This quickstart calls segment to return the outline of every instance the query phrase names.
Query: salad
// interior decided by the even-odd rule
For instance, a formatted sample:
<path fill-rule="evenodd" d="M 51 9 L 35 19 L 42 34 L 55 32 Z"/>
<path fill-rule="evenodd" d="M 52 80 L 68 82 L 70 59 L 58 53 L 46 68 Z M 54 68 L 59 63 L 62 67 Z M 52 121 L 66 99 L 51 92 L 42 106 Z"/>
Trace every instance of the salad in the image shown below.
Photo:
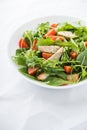
<path fill-rule="evenodd" d="M 86 26 L 82 26 L 80 22 L 79 21 L 77 25 L 75 25 L 68 23 L 56 23 L 50 24 L 49 22 L 45 22 L 38 25 L 37 27 L 34 31 L 30 30 L 28 30 L 24 32 L 22 37 L 20 38 L 18 42 L 18 46 L 19 46 L 14 56 L 12 56 L 12 59 L 18 66 L 19 71 L 26 76 L 34 80 L 36 80 L 40 82 L 43 82 L 48 85 L 55 86 L 64 86 L 70 84 L 74 84 L 86 79 L 87 79 L 87 28 Z"/>

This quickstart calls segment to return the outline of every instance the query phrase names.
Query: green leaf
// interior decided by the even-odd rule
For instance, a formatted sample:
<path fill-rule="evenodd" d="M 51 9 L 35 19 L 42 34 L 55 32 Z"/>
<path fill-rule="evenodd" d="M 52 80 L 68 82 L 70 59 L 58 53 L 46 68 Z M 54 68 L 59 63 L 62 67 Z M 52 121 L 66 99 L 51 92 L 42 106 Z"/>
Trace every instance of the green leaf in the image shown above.
<path fill-rule="evenodd" d="M 37 31 L 35 31 L 33 36 L 35 37 L 33 38 L 38 38 L 36 39 L 41 38 L 42 38 L 45 33 L 49 30 L 50 26 L 49 27 L 49 22 L 45 22 L 47 23 L 43 23 L 39 24 L 36 30 Z"/>
<path fill-rule="evenodd" d="M 21 65 L 25 66 L 26 64 L 26 58 L 22 55 L 18 55 L 20 56 L 13 56 L 12 59 L 17 65 Z"/>
<path fill-rule="evenodd" d="M 57 76 L 61 78 L 66 79 L 67 76 L 66 75 L 64 72 L 64 69 L 62 67 L 56 66 L 58 67 L 45 67 L 43 70 L 51 76 Z"/>
<path fill-rule="evenodd" d="M 71 84 L 71 82 L 70 81 L 64 80 L 60 78 L 52 77 L 48 77 L 46 81 L 46 84 L 53 86 L 60 86 L 66 84 Z"/>
<path fill-rule="evenodd" d="M 75 33 L 78 37 L 77 41 L 79 42 L 84 41 L 86 41 L 87 39 L 87 27 L 85 26 L 81 26 L 79 27 L 78 27 L 76 31 L 75 32 Z"/>
<path fill-rule="evenodd" d="M 37 30 L 38 32 L 42 34 L 46 33 L 46 32 L 49 28 L 49 22 L 45 22 L 47 23 L 42 23 L 38 25 Z"/>
<path fill-rule="evenodd" d="M 70 49 L 72 49 L 74 51 L 79 52 L 79 49 L 77 44 L 71 41 L 65 42 L 61 42 L 57 41 L 59 42 L 56 41 L 56 44 L 60 46 L 67 47 Z"/>
<path fill-rule="evenodd" d="M 81 76 L 83 80 L 87 75 L 87 73 L 85 69 L 83 67 L 82 69 L 82 73 Z"/>
<path fill-rule="evenodd" d="M 27 48 L 20 48 L 16 50 L 16 56 L 17 56 L 25 52 L 26 52 Z"/>
<path fill-rule="evenodd" d="M 74 31 L 78 29 L 74 26 L 68 23 L 66 23 L 57 29 L 59 30 L 57 31 Z"/>
<path fill-rule="evenodd" d="M 49 46 L 54 44 L 54 41 L 48 37 L 46 39 L 42 38 L 39 39 L 36 45 L 38 46 L 36 47 L 40 46 L 43 46 L 48 45 Z"/>
<path fill-rule="evenodd" d="M 78 55 L 77 60 L 78 62 L 79 60 L 81 64 L 85 66 L 87 66 L 87 49 L 85 50 Z"/>
<path fill-rule="evenodd" d="M 65 72 L 60 71 L 57 75 L 59 77 L 66 80 L 67 78 L 67 76 Z"/>

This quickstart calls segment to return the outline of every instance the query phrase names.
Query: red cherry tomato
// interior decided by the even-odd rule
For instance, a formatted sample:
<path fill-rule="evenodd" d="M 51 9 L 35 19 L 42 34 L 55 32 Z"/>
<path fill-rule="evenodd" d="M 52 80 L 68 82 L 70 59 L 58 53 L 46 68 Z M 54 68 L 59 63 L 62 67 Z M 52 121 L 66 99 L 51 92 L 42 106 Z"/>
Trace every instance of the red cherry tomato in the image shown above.
<path fill-rule="evenodd" d="M 19 41 L 19 47 L 22 48 L 29 48 L 29 46 L 27 42 L 23 39 L 21 38 Z"/>

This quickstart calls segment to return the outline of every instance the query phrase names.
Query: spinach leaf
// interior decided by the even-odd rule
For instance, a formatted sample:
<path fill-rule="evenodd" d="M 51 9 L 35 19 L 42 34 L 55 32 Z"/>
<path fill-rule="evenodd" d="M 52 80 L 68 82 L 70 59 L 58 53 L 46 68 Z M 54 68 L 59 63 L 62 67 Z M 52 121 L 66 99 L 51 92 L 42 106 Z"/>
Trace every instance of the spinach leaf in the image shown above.
<path fill-rule="evenodd" d="M 46 84 L 53 86 L 60 86 L 66 84 L 71 84 L 71 82 L 66 80 L 64 80 L 60 78 L 52 77 L 48 77 L 46 81 L 45 80 Z"/>
<path fill-rule="evenodd" d="M 84 51 L 80 53 L 77 57 L 77 61 L 80 61 L 81 64 L 85 66 L 87 66 L 87 49 L 84 50 Z"/>
<path fill-rule="evenodd" d="M 56 68 L 50 67 L 46 67 L 45 66 L 44 71 L 50 75 L 51 76 L 56 76 L 60 77 L 64 79 L 66 79 L 66 74 L 64 73 L 64 69 L 61 67 L 62 68 L 58 67 L 54 67 Z"/>

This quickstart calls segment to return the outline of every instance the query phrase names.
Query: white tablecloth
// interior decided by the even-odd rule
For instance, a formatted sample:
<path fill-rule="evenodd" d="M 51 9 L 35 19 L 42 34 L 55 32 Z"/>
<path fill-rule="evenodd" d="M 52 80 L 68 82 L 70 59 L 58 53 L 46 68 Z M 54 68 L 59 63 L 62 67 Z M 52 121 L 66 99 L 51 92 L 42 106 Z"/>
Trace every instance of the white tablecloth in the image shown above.
<path fill-rule="evenodd" d="M 47 0 L 13 0 L 0 0 L 0 130 L 68 130 L 68 128 L 72 128 L 72 127 L 81 123 L 87 121 L 87 88 L 85 84 L 81 87 L 77 88 L 66 91 L 67 90 L 51 90 L 34 86 L 33 86 L 23 79 L 14 68 L 10 63 L 9 60 L 7 53 L 7 45 L 8 47 L 7 38 L 8 40 L 12 30 L 13 26 L 14 28 L 20 20 L 29 20 L 43 16 L 54 15 L 66 15 L 78 17 L 84 20 L 87 20 L 86 14 L 87 10 L 87 0 Z"/>

